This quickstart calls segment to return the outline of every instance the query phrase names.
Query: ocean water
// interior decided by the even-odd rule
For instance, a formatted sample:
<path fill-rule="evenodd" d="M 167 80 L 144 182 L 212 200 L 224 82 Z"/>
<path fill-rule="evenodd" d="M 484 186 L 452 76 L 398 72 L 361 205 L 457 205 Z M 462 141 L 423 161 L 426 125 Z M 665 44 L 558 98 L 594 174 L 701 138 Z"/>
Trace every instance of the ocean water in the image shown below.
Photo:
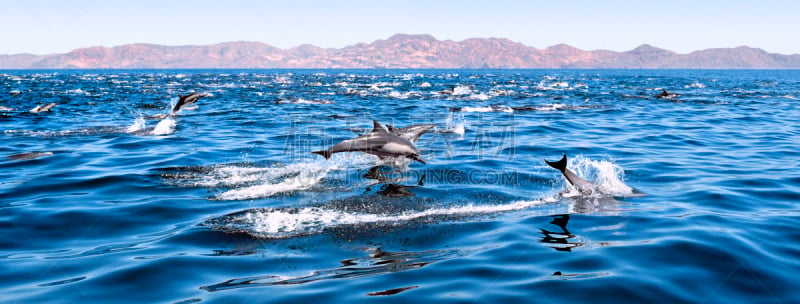
<path fill-rule="evenodd" d="M 800 71 L 628 70 L 142 70 L 60 71 L 0 71 L 0 262 L 0 300 L 5 303 L 197 303 L 435 302 L 439 303 L 574 302 L 631 302 L 792 303 L 800 301 L 800 169 Z M 437 125 L 416 144 L 427 164 L 355 153 L 337 153 L 329 160 L 311 153 L 371 130 L 373 120 L 399 127 L 420 124 Z M 578 191 L 542 160 L 559 160 L 567 154 L 569 169 L 593 184 L 591 191 Z M 181 93 L 211 93 L 172 117 L 164 117 Z M 30 113 L 34 106 L 57 103 L 49 112 Z M 664 89 L 675 95 L 656 98 Z"/>

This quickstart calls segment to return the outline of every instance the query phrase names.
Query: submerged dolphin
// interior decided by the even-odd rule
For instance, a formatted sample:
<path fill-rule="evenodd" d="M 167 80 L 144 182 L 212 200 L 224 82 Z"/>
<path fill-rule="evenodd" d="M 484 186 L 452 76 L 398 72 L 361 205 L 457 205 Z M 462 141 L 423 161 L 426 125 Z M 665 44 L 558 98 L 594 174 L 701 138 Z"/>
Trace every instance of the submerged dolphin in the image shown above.
<path fill-rule="evenodd" d="M 47 103 L 49 104 L 39 105 L 30 110 L 31 113 L 34 113 L 47 112 L 49 111 L 58 104 L 55 103 Z"/>
<path fill-rule="evenodd" d="M 204 93 L 190 93 L 192 94 L 184 95 L 177 95 L 179 96 L 179 100 L 172 110 L 171 113 L 173 115 L 180 110 L 183 106 L 196 102 L 199 98 L 204 97 L 210 96 L 210 94 Z"/>
<path fill-rule="evenodd" d="M 656 98 L 665 99 L 672 99 L 676 98 L 680 96 L 680 94 L 675 93 L 671 93 L 666 90 L 662 90 L 662 92 L 653 96 Z"/>
<path fill-rule="evenodd" d="M 404 197 L 415 196 L 415 194 L 407 189 L 412 188 L 416 188 L 420 187 L 424 185 L 425 174 L 423 174 L 417 184 L 410 186 L 398 184 L 384 184 L 377 193 L 384 196 L 389 197 Z"/>
<path fill-rule="evenodd" d="M 328 159 L 335 153 L 344 152 L 363 152 L 381 157 L 405 157 L 425 164 L 425 161 L 420 158 L 419 152 L 416 148 L 409 140 L 388 132 L 377 121 L 373 121 L 373 130 L 369 133 L 359 136 L 355 138 L 342 141 L 327 150 L 314 151 L 313 153 L 321 155 Z"/>
<path fill-rule="evenodd" d="M 578 190 L 582 192 L 591 191 L 596 188 L 596 185 L 579 177 L 572 171 L 566 168 L 567 164 L 567 158 L 565 153 L 561 160 L 554 162 L 549 161 L 545 160 L 546 163 L 552 167 L 559 170 L 563 175 L 570 185 L 574 186 Z"/>
<path fill-rule="evenodd" d="M 53 156 L 55 154 L 52 152 L 29 152 L 25 153 L 21 153 L 8 156 L 7 158 L 13 160 L 30 160 L 45 157 Z"/>
<path fill-rule="evenodd" d="M 425 124 L 417 125 L 408 126 L 410 127 L 397 128 L 391 125 L 387 124 L 386 126 L 389 132 L 396 135 L 408 140 L 413 143 L 415 143 L 419 140 L 420 136 L 427 132 L 429 130 L 436 126 L 432 124 L 428 125 Z"/>

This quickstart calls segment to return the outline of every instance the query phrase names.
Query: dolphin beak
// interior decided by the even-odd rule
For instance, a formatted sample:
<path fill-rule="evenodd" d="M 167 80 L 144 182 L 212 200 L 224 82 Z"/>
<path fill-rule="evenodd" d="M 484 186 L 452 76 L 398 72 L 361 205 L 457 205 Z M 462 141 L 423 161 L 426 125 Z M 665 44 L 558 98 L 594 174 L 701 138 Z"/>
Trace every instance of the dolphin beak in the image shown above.
<path fill-rule="evenodd" d="M 421 163 L 425 164 L 427 163 L 423 160 L 417 155 L 412 155 L 407 158 L 409 158 L 413 160 L 417 161 Z"/>

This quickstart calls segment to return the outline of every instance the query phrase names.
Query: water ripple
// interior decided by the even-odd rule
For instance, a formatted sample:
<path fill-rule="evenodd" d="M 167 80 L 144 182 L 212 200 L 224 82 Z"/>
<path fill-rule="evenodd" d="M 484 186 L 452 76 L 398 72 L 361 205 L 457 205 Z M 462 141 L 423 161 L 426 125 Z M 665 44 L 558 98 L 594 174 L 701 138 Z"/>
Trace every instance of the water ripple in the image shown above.
<path fill-rule="evenodd" d="M 8 71 L 0 73 L 0 252 L 0 290 L 4 301 L 25 303 L 70 302 L 172 303 L 219 302 L 362 302 L 387 299 L 398 302 L 621 302 L 789 302 L 800 297 L 795 278 L 800 268 L 800 214 L 795 206 L 800 199 L 799 71 L 767 70 L 110 70 Z M 421 124 L 436 125 L 415 144 L 428 164 L 382 159 L 361 153 L 340 153 L 328 160 L 311 153 L 371 130 L 373 120 L 399 127 Z M 581 192 L 545 162 L 568 154 L 568 169 L 594 185 Z M 180 93 L 212 94 L 168 117 Z M 47 112 L 31 113 L 31 108 L 55 102 Z"/>

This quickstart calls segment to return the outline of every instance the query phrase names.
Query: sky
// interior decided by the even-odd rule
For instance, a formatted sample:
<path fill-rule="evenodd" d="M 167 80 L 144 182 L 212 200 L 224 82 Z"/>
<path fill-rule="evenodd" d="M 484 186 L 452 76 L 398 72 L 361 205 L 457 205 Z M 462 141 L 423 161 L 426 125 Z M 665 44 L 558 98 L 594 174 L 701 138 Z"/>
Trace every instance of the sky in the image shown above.
<path fill-rule="evenodd" d="M 374 1 L 352 0 L 328 1 L 291 0 L 285 1 L 231 0 L 158 1 L 150 0 L 125 1 L 101 0 L 44 1 L 40 0 L 0 0 L 0 54 L 30 53 L 35 54 L 65 53 L 78 48 L 94 46 L 109 47 L 133 43 L 149 43 L 165 45 L 202 45 L 233 41 L 257 41 L 281 48 L 289 48 L 304 44 L 337 48 L 358 43 L 386 39 L 397 33 L 412 34 L 430 34 L 438 39 L 459 41 L 470 38 L 506 38 L 532 47 L 543 48 L 562 43 L 586 50 L 627 51 L 645 43 L 681 53 L 710 48 L 749 46 L 780 54 L 799 54 L 800 1 L 794 0 L 651 0 L 624 1 L 620 0 L 529 0 L 508 1 L 428 0 Z"/>

